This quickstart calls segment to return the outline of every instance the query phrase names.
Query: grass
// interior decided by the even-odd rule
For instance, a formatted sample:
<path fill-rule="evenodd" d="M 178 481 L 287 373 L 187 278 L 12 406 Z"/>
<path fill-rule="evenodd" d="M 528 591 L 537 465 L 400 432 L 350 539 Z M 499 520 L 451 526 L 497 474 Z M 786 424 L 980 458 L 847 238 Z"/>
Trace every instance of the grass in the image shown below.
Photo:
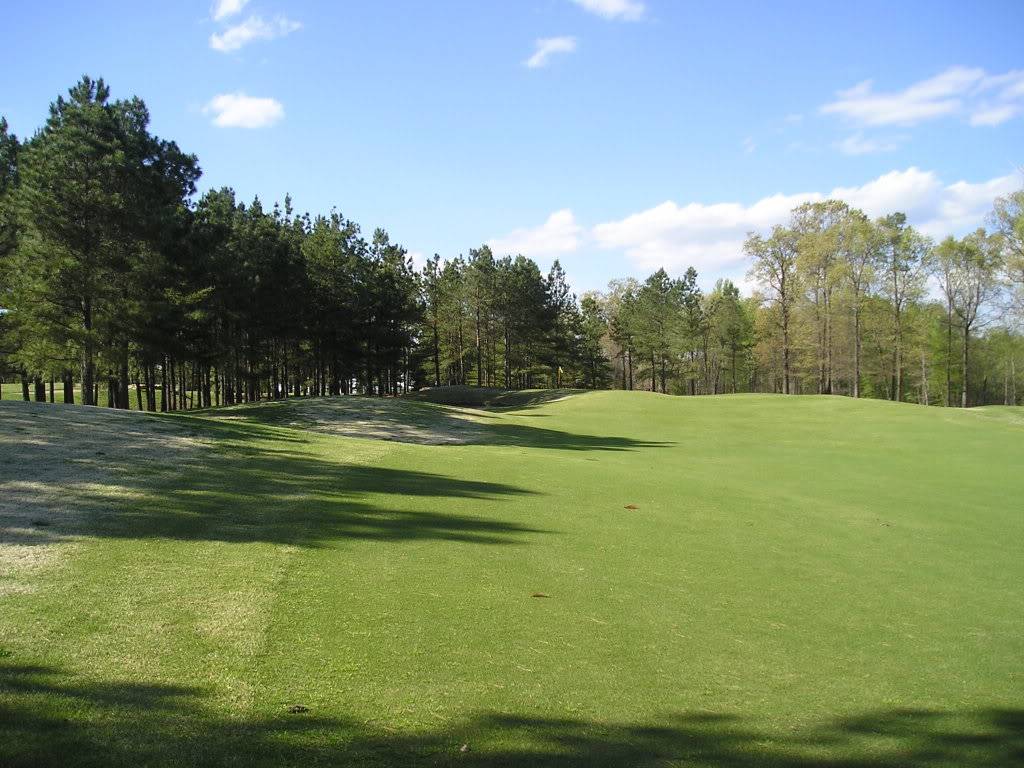
<path fill-rule="evenodd" d="M 0 595 L 0 765 L 281 765 L 800 766 L 1009 765 L 1024 755 L 1024 516 L 1024 432 L 1016 411 L 989 413 L 823 397 L 746 396 L 673 398 L 642 393 L 598 392 L 553 399 L 540 394 L 488 411 L 425 402 L 354 400 L 375 440 L 336 434 L 309 415 L 317 401 L 275 403 L 160 416 L 116 414 L 180 440 L 178 453 L 163 455 L 158 445 L 93 458 L 96 428 L 65 428 L 91 409 L 0 403 L 0 490 L 37 498 L 17 484 L 42 472 L 38 453 L 70 434 L 86 447 L 64 462 L 77 472 L 43 477 L 61 498 L 6 529 L 6 546 L 57 552 L 45 567 L 8 571 L 13 588 Z M 468 423 L 463 441 L 430 441 Z M 416 424 L 415 437 L 395 425 Z"/>
<path fill-rule="evenodd" d="M 0 385 L 0 401 L 24 401 L 20 382 L 11 382 L 7 381 Z M 145 388 L 141 389 L 142 409 L 139 408 L 139 399 L 136 387 L 132 383 L 129 387 L 129 410 L 145 410 L 145 403 L 146 397 Z M 101 381 L 98 390 L 98 397 L 97 401 L 100 407 L 106 407 L 108 402 L 108 388 L 105 381 Z M 54 402 L 58 404 L 64 404 L 63 387 L 62 382 L 56 381 L 54 389 Z M 82 404 L 82 390 L 80 384 L 75 384 L 73 390 L 74 404 Z M 187 390 L 186 394 L 191 402 L 199 402 L 201 395 L 197 390 Z M 163 399 L 163 391 L 158 388 L 155 393 L 157 411 L 160 407 Z M 30 382 L 30 395 L 31 401 L 35 401 L 35 386 Z M 46 386 L 46 400 L 49 401 L 49 385 L 47 381 Z"/>

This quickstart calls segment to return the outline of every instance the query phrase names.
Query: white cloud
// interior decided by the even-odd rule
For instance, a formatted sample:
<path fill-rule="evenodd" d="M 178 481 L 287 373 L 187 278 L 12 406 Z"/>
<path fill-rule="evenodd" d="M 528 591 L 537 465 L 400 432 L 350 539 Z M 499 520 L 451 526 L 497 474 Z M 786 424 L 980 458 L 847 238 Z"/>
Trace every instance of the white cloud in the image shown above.
<path fill-rule="evenodd" d="M 771 225 L 785 220 L 790 210 L 806 199 L 806 195 L 775 195 L 758 201 L 750 206 L 734 203 L 703 204 L 691 203 L 681 206 L 672 200 L 616 221 L 599 224 L 593 228 L 593 235 L 600 248 L 622 250 L 640 268 L 648 272 L 662 266 L 679 271 L 693 265 L 699 271 L 719 271 L 728 269 L 743 261 L 742 244 L 747 231 L 768 229 Z"/>
<path fill-rule="evenodd" d="M 804 202 L 839 198 L 875 217 L 897 211 L 905 212 L 911 222 L 925 233 L 936 238 L 964 232 L 982 224 L 994 198 L 1020 188 L 1021 178 L 1015 174 L 977 183 L 961 181 L 946 185 L 933 173 L 912 167 L 906 170 L 890 172 L 860 186 L 838 187 L 827 193 L 815 192 L 768 196 L 748 205 L 737 203 L 709 204 L 694 202 L 682 206 L 671 200 L 619 220 L 598 224 L 590 233 L 599 248 L 623 251 L 639 270 L 648 272 L 663 266 L 677 274 L 690 265 L 709 275 L 735 274 L 747 264 L 742 245 L 748 231 L 768 232 L 772 225 L 786 223 L 792 208 Z"/>
<path fill-rule="evenodd" d="M 899 125 L 909 127 L 925 121 L 951 116 L 968 116 L 971 126 L 996 125 L 1012 118 L 1020 111 L 1020 101 L 1024 99 L 1024 71 L 1016 70 L 992 76 L 981 68 L 952 67 L 935 76 L 915 83 L 901 91 L 889 92 L 875 92 L 872 80 L 864 81 L 847 90 L 838 92 L 836 100 L 820 107 L 821 113 L 838 115 L 865 126 Z"/>
<path fill-rule="evenodd" d="M 423 252 L 415 250 L 408 252 L 407 256 L 412 262 L 415 269 L 422 270 L 426 264 L 427 258 Z"/>
<path fill-rule="evenodd" d="M 753 138 L 748 136 L 749 137 L 745 137 L 741 143 L 741 147 L 746 154 L 750 154 L 754 152 L 757 146 Z"/>
<path fill-rule="evenodd" d="M 211 11 L 212 17 L 216 22 L 237 14 L 248 4 L 249 0 L 216 0 Z"/>
<path fill-rule="evenodd" d="M 958 112 L 962 106 L 961 97 L 985 77 L 984 69 L 953 67 L 934 77 L 914 84 L 902 91 L 891 93 L 876 93 L 870 80 L 864 81 L 849 89 L 838 93 L 838 99 L 821 107 L 822 112 L 828 114 L 838 114 L 867 125 L 913 125 L 919 122 Z"/>
<path fill-rule="evenodd" d="M 265 98 L 251 97 L 241 92 L 217 95 L 203 108 L 203 112 L 214 116 L 213 123 L 220 127 L 262 128 L 272 125 L 284 117 L 284 110 L 282 104 L 273 98 Z"/>
<path fill-rule="evenodd" d="M 269 22 L 258 16 L 251 16 L 243 22 L 227 29 L 222 33 L 215 33 L 210 36 L 209 42 L 212 49 L 224 52 L 228 52 L 236 50 L 251 42 L 258 40 L 269 40 L 285 36 L 301 28 L 301 23 L 280 16 Z"/>
<path fill-rule="evenodd" d="M 536 50 L 524 63 L 528 68 L 541 68 L 547 65 L 549 57 L 554 54 L 563 53 L 570 53 L 576 51 L 576 38 L 569 36 L 536 39 Z"/>
<path fill-rule="evenodd" d="M 935 215 L 929 220 L 921 222 L 920 229 L 931 236 L 938 238 L 976 228 L 984 223 L 984 218 L 991 209 L 995 198 L 1005 196 L 1021 188 L 1022 182 L 1020 174 L 1012 174 L 980 183 L 956 182 L 944 188 L 942 196 L 936 208 Z"/>
<path fill-rule="evenodd" d="M 1011 119 L 1019 113 L 1021 107 L 1011 104 L 1005 104 L 1000 106 L 987 107 L 983 107 L 972 114 L 969 121 L 971 126 L 997 126 Z"/>
<path fill-rule="evenodd" d="M 589 12 L 610 19 L 618 19 L 633 21 L 639 20 L 645 12 L 645 4 L 639 0 L 571 0 L 577 5 Z"/>
<path fill-rule="evenodd" d="M 899 147 L 899 142 L 895 139 L 876 139 L 866 138 L 861 131 L 842 140 L 836 145 L 843 154 L 857 156 L 892 151 Z"/>
<path fill-rule="evenodd" d="M 537 227 L 518 229 L 503 237 L 490 240 L 488 244 L 497 256 L 521 254 L 533 258 L 555 257 L 574 252 L 579 248 L 582 228 L 576 221 L 571 209 L 562 209 L 551 214 L 543 224 Z"/>

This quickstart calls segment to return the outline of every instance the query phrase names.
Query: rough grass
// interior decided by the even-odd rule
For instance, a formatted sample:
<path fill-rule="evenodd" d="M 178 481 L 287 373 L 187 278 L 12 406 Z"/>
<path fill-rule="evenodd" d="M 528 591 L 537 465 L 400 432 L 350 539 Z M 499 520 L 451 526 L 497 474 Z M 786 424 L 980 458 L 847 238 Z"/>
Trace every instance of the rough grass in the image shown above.
<path fill-rule="evenodd" d="M 195 458 L 201 443 L 173 422 L 137 413 L 120 413 L 105 409 L 29 403 L 0 402 L 0 594 L 31 589 L 31 573 L 50 563 L 71 540 L 91 532 L 97 515 L 108 509 L 118 509 L 124 502 L 146 498 L 135 488 L 138 475 L 180 475 Z"/>
<path fill-rule="evenodd" d="M 121 424 L 105 441 L 135 446 L 81 468 L 89 482 L 107 471 L 101 493 L 58 475 L 32 481 L 86 510 L 67 555 L 18 577 L 25 588 L 0 597 L 0 765 L 443 765 L 834 766 L 1011 765 L 1024 755 L 1024 518 L 1024 430 L 1016 417 L 836 398 L 749 396 L 686 399 L 607 391 L 475 412 L 415 401 L 308 401 L 158 417 L 104 413 Z M 34 419 L 15 403 L 0 410 L 3 457 L 87 438 L 97 411 L 56 407 L 61 421 Z M 139 419 L 188 441 L 190 462 L 140 447 Z M 426 444 L 422 433 L 444 433 L 450 419 L 472 423 L 472 443 Z M 333 419 L 375 425 L 363 431 L 330 424 Z M 0 464 L 2 482 L 21 482 L 5 464 Z M 62 463 L 44 452 L 32 466 Z"/>

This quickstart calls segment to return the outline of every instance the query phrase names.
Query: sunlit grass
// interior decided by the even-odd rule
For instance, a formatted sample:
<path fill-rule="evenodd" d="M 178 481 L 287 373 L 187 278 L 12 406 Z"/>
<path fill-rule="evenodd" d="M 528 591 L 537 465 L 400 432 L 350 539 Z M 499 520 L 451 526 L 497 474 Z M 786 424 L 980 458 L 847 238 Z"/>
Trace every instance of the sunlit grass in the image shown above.
<path fill-rule="evenodd" d="M 1023 432 L 1017 421 L 968 412 L 838 398 L 750 396 L 674 398 L 641 393 L 600 392 L 482 412 L 469 444 L 426 445 L 386 430 L 409 420 L 425 431 L 446 429 L 454 414 L 432 403 L 364 401 L 374 440 L 345 437 L 295 426 L 317 402 L 273 404 L 153 418 L 157 427 L 196 444 L 186 461 L 161 454 L 158 444 L 104 459 L 115 492 L 76 499 L 88 520 L 66 560 L 28 576 L 34 589 L 0 597 L 0 765 L 340 764 L 593 765 L 1001 765 L 1021 749 L 1024 634 Z M 4 404 L 0 419 L 7 452 L 29 433 L 3 431 L 16 404 Z M 137 468 L 168 465 L 181 471 L 149 475 Z M 65 534 L 56 523 L 43 529 L 55 541 Z"/>

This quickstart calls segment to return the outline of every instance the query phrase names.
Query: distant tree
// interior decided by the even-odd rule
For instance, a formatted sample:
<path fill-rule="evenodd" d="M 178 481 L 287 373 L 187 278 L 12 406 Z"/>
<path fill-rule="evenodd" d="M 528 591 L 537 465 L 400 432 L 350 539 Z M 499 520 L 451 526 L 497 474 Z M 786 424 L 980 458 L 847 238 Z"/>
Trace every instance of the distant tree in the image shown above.
<path fill-rule="evenodd" d="M 5 304 L 9 299 L 4 298 L 9 287 L 5 278 L 8 272 L 6 261 L 8 257 L 14 250 L 16 243 L 16 217 L 13 203 L 14 193 L 18 180 L 18 155 L 20 144 L 16 136 L 10 132 L 7 120 L 0 115 L 0 390 L 7 370 L 6 360 L 12 350 L 13 340 L 8 336 L 9 332 Z"/>
<path fill-rule="evenodd" d="M 728 360 L 730 391 L 734 393 L 739 391 L 738 374 L 741 360 L 753 343 L 753 321 L 741 299 L 739 289 L 729 280 L 719 280 L 708 298 L 708 312 L 717 342 L 725 352 Z"/>
<path fill-rule="evenodd" d="M 1004 265 L 1011 280 L 1024 286 L 1024 188 L 995 200 L 992 216 L 992 222 L 1001 238 L 1001 244 L 1004 251 Z"/>
<path fill-rule="evenodd" d="M 443 291 L 441 281 L 442 268 L 440 255 L 436 254 L 428 259 L 420 273 L 420 287 L 423 305 L 423 317 L 426 328 L 424 336 L 429 347 L 429 360 L 431 367 L 431 379 L 434 387 L 441 385 L 441 332 Z"/>
<path fill-rule="evenodd" d="M 903 352 L 904 334 L 903 319 L 908 303 L 919 299 L 924 289 L 924 271 L 931 243 L 909 226 L 904 213 L 894 213 L 879 219 L 877 225 L 881 232 L 882 246 L 880 250 L 879 270 L 883 276 L 882 283 L 883 293 L 890 302 L 892 320 L 891 331 L 891 345 L 892 352 L 890 398 L 899 401 L 903 399 L 904 369 Z"/>
<path fill-rule="evenodd" d="M 844 275 L 851 294 L 850 303 L 854 326 L 853 337 L 853 358 L 852 397 L 860 398 L 862 371 L 862 355 L 863 315 L 865 299 L 874 286 L 881 244 L 880 232 L 860 210 L 852 210 L 844 223 L 847 246 L 844 250 L 843 255 L 846 261 Z"/>
<path fill-rule="evenodd" d="M 489 354 L 491 347 L 492 306 L 495 298 L 496 265 L 492 251 L 486 244 L 478 248 L 470 250 L 465 272 L 465 280 L 466 296 L 473 327 L 474 339 L 476 385 L 480 387 L 491 383 L 487 374 L 489 366 L 485 367 L 485 359 L 489 359 Z"/>
<path fill-rule="evenodd" d="M 69 91 L 68 99 L 60 97 L 51 106 L 48 124 L 25 146 L 19 157 L 18 215 L 28 234 L 19 244 L 17 272 L 22 275 L 21 306 L 12 307 L 17 322 L 27 321 L 32 305 L 46 307 L 34 335 L 47 333 L 57 347 L 68 341 L 81 350 L 82 394 L 84 404 L 95 405 L 96 357 L 100 342 L 109 336 L 123 352 L 127 347 L 127 333 L 117 309 L 124 297 L 140 242 L 155 236 L 169 206 L 173 208 L 192 192 L 199 172 L 194 157 L 182 154 L 175 144 L 154 139 L 147 131 L 149 115 L 141 99 L 111 102 L 107 84 L 85 77 Z M 118 353 L 123 378 L 127 355 Z M 122 389 L 120 406 L 126 407 Z"/>
<path fill-rule="evenodd" d="M 577 301 L 569 286 L 566 274 L 557 258 L 553 263 L 545 280 L 545 287 L 547 295 L 547 307 L 546 320 L 549 331 L 549 344 L 550 366 L 552 371 L 551 380 L 556 387 L 561 386 L 564 367 L 574 367 L 578 361 L 578 346 L 581 320 L 577 306 Z"/>
<path fill-rule="evenodd" d="M 797 265 L 802 275 L 801 283 L 807 292 L 814 318 L 816 329 L 818 393 L 832 394 L 834 373 L 834 300 L 850 251 L 851 230 L 849 224 L 851 213 L 848 204 L 836 199 L 802 204 L 793 211 L 791 226 L 798 236 L 798 256 Z"/>
<path fill-rule="evenodd" d="M 954 402 L 953 385 L 953 337 L 959 286 L 960 267 L 963 257 L 962 251 L 965 245 L 953 237 L 947 237 L 935 249 L 929 265 L 942 293 L 945 305 L 945 406 L 952 406 Z"/>
<path fill-rule="evenodd" d="M 609 323 L 601 297 L 593 293 L 584 294 L 580 304 L 581 323 L 580 330 L 580 356 L 584 387 L 594 389 L 608 387 L 611 383 L 609 364 L 604 352 L 602 343 L 607 335 Z"/>
<path fill-rule="evenodd" d="M 961 407 L 966 408 L 970 403 L 969 380 L 969 351 L 972 332 L 985 321 L 982 314 L 987 303 L 997 296 L 999 290 L 998 271 L 1002 265 L 999 239 L 980 229 L 961 240 L 955 252 L 956 256 L 953 269 L 954 291 L 954 308 L 962 333 L 962 364 Z"/>
<path fill-rule="evenodd" d="M 792 395 L 791 344 L 790 339 L 793 307 L 799 292 L 799 286 L 796 272 L 799 235 L 792 230 L 776 226 L 768 238 L 751 233 L 744 242 L 744 251 L 754 261 L 749 273 L 764 289 L 777 310 L 777 322 L 782 334 L 782 355 L 783 393 Z"/>

